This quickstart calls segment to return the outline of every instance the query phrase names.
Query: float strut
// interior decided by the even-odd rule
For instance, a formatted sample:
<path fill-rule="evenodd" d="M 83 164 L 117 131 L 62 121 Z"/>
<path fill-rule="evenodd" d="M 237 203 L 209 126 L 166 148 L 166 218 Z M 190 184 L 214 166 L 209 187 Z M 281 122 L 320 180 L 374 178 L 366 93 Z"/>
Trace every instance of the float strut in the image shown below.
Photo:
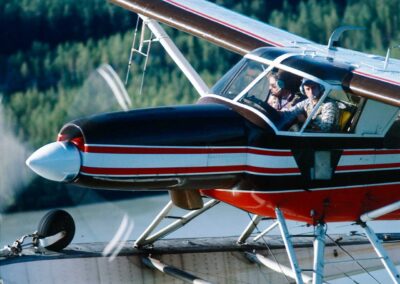
<path fill-rule="evenodd" d="M 161 211 L 148 227 L 145 230 L 142 234 L 136 241 L 134 245 L 136 247 L 138 247 L 144 244 L 146 239 L 152 232 L 160 223 L 169 213 L 171 210 L 173 206 L 172 200 L 171 202 L 170 200 L 167 204 Z"/>
<path fill-rule="evenodd" d="M 171 211 L 173 204 L 171 200 L 157 216 L 146 230 L 142 234 L 134 244 L 135 247 L 139 247 L 150 244 L 182 227 L 189 222 L 198 216 L 214 206 L 220 202 L 217 200 L 212 199 L 206 203 L 203 208 L 194 210 L 183 216 L 174 222 L 161 229 L 156 233 L 150 235 L 154 230 L 167 215 Z"/>
<path fill-rule="evenodd" d="M 256 215 L 254 215 L 252 219 L 244 231 L 238 239 L 237 243 L 240 244 L 244 244 L 248 238 L 252 233 L 258 224 L 262 219 L 262 216 Z"/>
<path fill-rule="evenodd" d="M 303 284 L 303 280 L 301 274 L 302 272 L 297 260 L 293 246 L 287 226 L 283 215 L 279 208 L 275 208 L 275 211 L 279 225 L 280 230 L 288 255 L 292 270 L 293 270 L 295 278 L 297 284 Z"/>
<path fill-rule="evenodd" d="M 326 229 L 324 225 L 325 224 L 318 224 L 316 228 L 316 234 L 313 245 L 314 247 L 314 251 L 313 272 L 313 279 L 312 283 L 314 284 L 318 284 L 323 283 L 324 267 L 324 259 L 325 239 L 325 235 Z"/>
<path fill-rule="evenodd" d="M 360 225 L 363 227 L 364 231 L 372 246 L 374 247 L 375 251 L 380 258 L 385 268 L 393 281 L 393 283 L 400 283 L 400 276 L 395 266 L 385 250 L 381 242 L 378 238 L 374 232 L 367 224 L 363 223 Z"/>
<path fill-rule="evenodd" d="M 392 261 L 388 255 L 380 241 L 374 232 L 366 223 L 368 221 L 373 220 L 390 213 L 400 209 L 400 201 L 398 201 L 393 203 L 372 211 L 364 213 L 360 216 L 361 224 L 360 224 L 364 231 L 372 246 L 374 247 L 375 251 L 380 258 L 384 266 L 394 283 L 400 283 L 400 275 Z"/>
<path fill-rule="evenodd" d="M 256 241 L 272 230 L 278 225 L 278 221 L 275 221 L 275 222 L 271 224 L 271 225 L 258 235 L 254 238 L 254 241 Z"/>

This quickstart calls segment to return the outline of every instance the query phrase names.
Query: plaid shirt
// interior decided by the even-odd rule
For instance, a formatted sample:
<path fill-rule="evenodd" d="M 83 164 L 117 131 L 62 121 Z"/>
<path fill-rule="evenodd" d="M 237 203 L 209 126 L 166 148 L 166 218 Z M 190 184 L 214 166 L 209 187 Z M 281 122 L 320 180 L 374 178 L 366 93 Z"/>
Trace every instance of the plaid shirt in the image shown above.
<path fill-rule="evenodd" d="M 314 115 L 306 129 L 310 129 L 313 131 L 329 132 L 333 132 L 337 130 L 339 110 L 337 105 L 335 101 L 328 99 L 326 99 L 324 103 L 320 106 L 318 110 Z M 294 120 L 298 116 L 302 114 L 307 117 L 311 114 L 314 107 L 310 99 L 305 100 L 300 102 L 293 107 L 286 111 L 283 112 L 287 115 Z"/>

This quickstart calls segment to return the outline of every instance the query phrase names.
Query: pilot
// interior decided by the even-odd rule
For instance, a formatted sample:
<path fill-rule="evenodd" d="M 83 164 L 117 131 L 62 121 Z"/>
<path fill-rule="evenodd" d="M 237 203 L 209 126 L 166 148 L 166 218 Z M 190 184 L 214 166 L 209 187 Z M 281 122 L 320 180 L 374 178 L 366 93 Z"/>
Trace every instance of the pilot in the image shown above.
<path fill-rule="evenodd" d="M 281 75 L 284 73 L 279 73 L 275 72 L 268 76 L 269 84 L 269 89 L 268 104 L 272 106 L 275 110 L 285 110 L 289 109 L 295 105 L 299 102 L 305 99 L 305 97 L 300 95 L 291 93 L 286 87 L 286 84 L 283 76 Z"/>
<path fill-rule="evenodd" d="M 287 119 L 293 121 L 297 118 L 297 122 L 304 123 L 309 115 L 311 114 L 314 108 L 319 101 L 325 90 L 323 86 L 311 80 L 304 78 L 300 87 L 300 92 L 308 98 L 300 102 L 288 110 L 282 112 Z M 320 106 L 308 125 L 307 129 L 317 132 L 333 132 L 337 131 L 339 109 L 335 101 L 327 98 Z"/>

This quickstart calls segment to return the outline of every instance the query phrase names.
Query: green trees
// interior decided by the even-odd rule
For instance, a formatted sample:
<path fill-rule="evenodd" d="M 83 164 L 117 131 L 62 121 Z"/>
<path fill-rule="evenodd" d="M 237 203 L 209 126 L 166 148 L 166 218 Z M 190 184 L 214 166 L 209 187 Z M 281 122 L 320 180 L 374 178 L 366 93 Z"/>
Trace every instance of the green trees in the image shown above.
<path fill-rule="evenodd" d="M 132 29 L 135 16 L 131 13 L 101 0 L 79 1 L 64 0 L 60 1 L 14 1 L 4 2 L 0 7 L 0 22 L 8 28 L 1 31 L 0 36 L 7 39 L 0 48 L 0 92 L 20 127 L 17 131 L 22 139 L 26 139 L 37 145 L 47 140 L 68 119 L 69 105 L 76 97 L 78 92 L 82 98 L 82 88 L 94 69 L 104 63 L 110 63 L 124 79 L 133 34 Z M 352 0 L 347 1 L 331 0 L 286 1 L 282 2 L 266 1 L 240 1 L 218 0 L 217 3 L 255 17 L 320 43 L 326 44 L 330 34 L 337 26 L 345 24 L 367 27 L 366 31 L 349 32 L 344 35 L 342 46 L 363 51 L 385 54 L 386 48 L 400 42 L 400 5 L 398 0 L 379 1 L 375 0 L 360 1 Z M 165 104 L 192 103 L 197 97 L 193 89 L 158 44 L 153 44 L 142 97 L 138 95 L 141 77 L 141 60 L 137 58 L 131 71 L 131 77 L 127 89 L 133 100 L 135 108 Z M 170 29 L 166 29 L 194 66 L 204 77 L 210 86 L 237 60 L 237 56 L 203 41 Z"/>
<path fill-rule="evenodd" d="M 350 24 L 366 27 L 366 31 L 354 34 L 352 38 L 348 37 L 346 38 L 345 43 L 358 50 L 365 50 L 377 53 L 383 54 L 389 46 L 393 46 L 400 43 L 400 36 L 399 32 L 400 26 L 400 2 L 395 0 L 381 1 L 369 0 L 367 1 L 350 1 L 344 14 L 344 21 Z M 399 56 L 400 52 L 395 53 Z"/>
<path fill-rule="evenodd" d="M 110 4 L 103 0 L 89 0 L 85 1 L 63 0 L 56 1 L 46 0 L 0 0 L 0 24 L 2 28 L 0 31 L 0 38 L 5 39 L 0 46 L 0 54 L 11 54 L 18 50 L 26 50 L 30 48 L 34 42 L 39 42 L 46 43 L 53 47 L 63 42 L 70 41 L 85 41 L 90 38 L 97 39 L 105 37 L 118 32 L 125 31 L 131 28 L 135 21 L 136 17 L 133 13 L 129 13 L 120 8 Z"/>

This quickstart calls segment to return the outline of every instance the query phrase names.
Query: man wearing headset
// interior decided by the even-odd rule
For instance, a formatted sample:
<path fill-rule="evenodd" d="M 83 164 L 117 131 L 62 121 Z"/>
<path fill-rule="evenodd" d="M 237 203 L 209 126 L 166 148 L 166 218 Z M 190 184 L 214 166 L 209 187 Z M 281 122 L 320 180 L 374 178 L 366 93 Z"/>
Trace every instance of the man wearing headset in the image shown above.
<path fill-rule="evenodd" d="M 273 73 L 268 76 L 269 84 L 269 89 L 268 104 L 272 106 L 275 110 L 288 110 L 299 102 L 305 99 L 305 98 L 296 94 L 291 93 L 286 87 L 285 81 L 282 74 L 278 73 Z"/>
<path fill-rule="evenodd" d="M 311 80 L 304 78 L 300 87 L 300 91 L 308 98 L 305 100 L 300 102 L 288 110 L 284 110 L 282 113 L 288 120 L 292 121 L 296 119 L 299 123 L 304 123 L 309 115 L 311 114 L 315 106 L 319 101 L 325 90 L 323 86 Z M 321 132 L 333 132 L 337 131 L 339 110 L 336 102 L 328 98 L 320 105 L 319 108 L 312 118 L 307 128 L 312 131 Z"/>

